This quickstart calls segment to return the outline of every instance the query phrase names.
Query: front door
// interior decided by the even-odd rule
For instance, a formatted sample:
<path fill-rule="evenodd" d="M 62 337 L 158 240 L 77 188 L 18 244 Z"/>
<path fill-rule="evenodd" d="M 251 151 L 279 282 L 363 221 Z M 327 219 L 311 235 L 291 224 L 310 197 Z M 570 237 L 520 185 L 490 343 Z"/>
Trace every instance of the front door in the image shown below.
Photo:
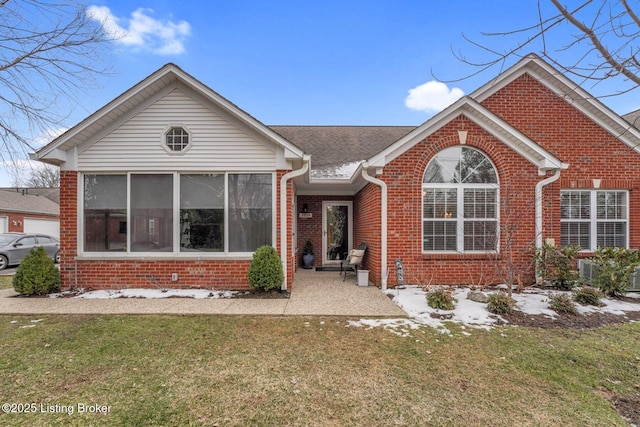
<path fill-rule="evenodd" d="M 348 201 L 323 201 L 323 264 L 328 264 L 339 263 L 353 246 L 352 239 L 352 225 L 353 221 L 352 214 L 352 202 Z"/>

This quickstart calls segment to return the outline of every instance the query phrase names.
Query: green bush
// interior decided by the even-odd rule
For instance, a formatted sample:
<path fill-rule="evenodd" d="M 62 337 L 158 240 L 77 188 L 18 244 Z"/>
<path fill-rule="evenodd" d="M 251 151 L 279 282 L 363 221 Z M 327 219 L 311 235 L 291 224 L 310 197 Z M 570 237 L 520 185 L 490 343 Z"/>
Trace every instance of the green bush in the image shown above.
<path fill-rule="evenodd" d="M 515 306 L 515 302 L 507 293 L 500 291 L 502 292 L 494 293 L 489 295 L 489 301 L 487 305 L 487 310 L 494 314 L 508 314 L 512 312 Z"/>
<path fill-rule="evenodd" d="M 576 245 L 563 246 L 557 247 L 547 244 L 545 244 L 542 249 L 536 253 L 538 274 L 544 279 L 548 281 L 554 286 L 566 290 L 571 290 L 575 285 L 579 278 L 579 274 L 577 270 L 577 260 L 580 251 L 580 247 Z"/>
<path fill-rule="evenodd" d="M 629 277 L 640 264 L 640 253 L 636 250 L 615 247 L 599 248 L 591 259 L 596 267 L 596 274 L 593 280 L 593 285 L 601 290 L 608 296 L 620 296 L 625 293 L 629 285 Z"/>
<path fill-rule="evenodd" d="M 453 297 L 451 292 L 447 290 L 443 289 L 436 289 L 427 293 L 427 300 L 428 304 L 431 308 L 445 310 L 452 310 L 455 308 L 454 303 L 458 301 Z"/>
<path fill-rule="evenodd" d="M 266 245 L 258 248 L 255 253 L 248 272 L 248 280 L 251 288 L 262 291 L 266 291 L 280 289 L 284 278 L 281 261 L 275 249 L 272 246 Z"/>
<path fill-rule="evenodd" d="M 13 279 L 13 284 L 15 291 L 23 295 L 42 295 L 58 291 L 60 287 L 60 273 L 53 260 L 50 258 L 42 247 L 38 247 L 32 249 L 23 259 L 19 266 Z"/>
<path fill-rule="evenodd" d="M 549 306 L 550 308 L 558 313 L 562 313 L 566 314 L 577 315 L 578 311 L 572 298 L 569 293 L 563 293 L 549 296 L 550 301 Z"/>
<path fill-rule="evenodd" d="M 583 305 L 603 306 L 600 300 L 600 298 L 604 297 L 604 294 L 599 290 L 590 286 L 583 286 L 574 291 L 573 297 L 575 301 Z"/>

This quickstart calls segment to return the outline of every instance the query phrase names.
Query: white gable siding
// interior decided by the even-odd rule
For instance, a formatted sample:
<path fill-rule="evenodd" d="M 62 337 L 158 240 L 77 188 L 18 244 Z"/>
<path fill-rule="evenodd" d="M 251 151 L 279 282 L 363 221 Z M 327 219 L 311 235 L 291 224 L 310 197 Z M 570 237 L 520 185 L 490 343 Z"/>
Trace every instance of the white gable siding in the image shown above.
<path fill-rule="evenodd" d="M 129 170 L 142 171 L 183 170 L 230 171 L 234 170 L 249 171 L 273 171 L 276 167 L 276 153 L 225 119 L 183 92 L 177 89 L 164 96 L 79 154 L 78 159 L 78 168 L 82 171 L 125 171 Z M 183 154 L 170 154 L 162 147 L 162 135 L 169 125 L 183 125 L 191 132 L 191 147 Z"/>

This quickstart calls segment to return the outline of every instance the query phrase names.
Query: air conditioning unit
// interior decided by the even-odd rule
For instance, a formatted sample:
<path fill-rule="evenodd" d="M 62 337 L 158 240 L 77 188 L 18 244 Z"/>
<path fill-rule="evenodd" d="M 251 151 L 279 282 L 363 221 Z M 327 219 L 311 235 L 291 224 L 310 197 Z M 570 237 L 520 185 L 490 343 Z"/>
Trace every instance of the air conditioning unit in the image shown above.
<path fill-rule="evenodd" d="M 579 259 L 578 262 L 579 275 L 582 280 L 586 283 L 591 285 L 596 275 L 597 271 L 596 265 L 590 260 L 586 259 Z"/>
<path fill-rule="evenodd" d="M 578 262 L 579 275 L 582 280 L 586 283 L 592 285 L 594 279 L 597 274 L 597 267 L 591 260 L 587 259 L 579 259 Z M 633 273 L 629 275 L 629 279 L 628 284 L 627 291 L 640 292 L 640 267 L 637 267 Z"/>
<path fill-rule="evenodd" d="M 629 291 L 640 292 L 640 267 L 637 267 L 634 272 L 630 275 L 629 280 L 629 286 L 627 290 Z"/>

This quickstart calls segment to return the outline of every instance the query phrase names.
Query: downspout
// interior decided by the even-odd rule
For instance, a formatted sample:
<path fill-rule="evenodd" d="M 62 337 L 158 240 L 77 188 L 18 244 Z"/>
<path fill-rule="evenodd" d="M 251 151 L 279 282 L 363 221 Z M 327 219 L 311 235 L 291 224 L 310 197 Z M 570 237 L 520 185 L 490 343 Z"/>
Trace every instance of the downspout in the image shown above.
<path fill-rule="evenodd" d="M 381 190 L 381 264 L 382 268 L 381 275 L 381 290 L 383 291 L 387 290 L 387 280 L 388 276 L 387 261 L 387 202 L 388 198 L 387 193 L 387 186 L 385 182 L 368 174 L 368 168 L 369 166 L 367 162 L 363 162 L 362 167 L 362 176 L 364 180 L 373 184 L 380 186 Z"/>
<path fill-rule="evenodd" d="M 303 164 L 301 168 L 287 173 L 281 177 L 280 186 L 280 230 L 281 246 L 280 250 L 282 266 L 283 266 L 284 280 L 281 286 L 281 290 L 286 291 L 287 289 L 287 269 L 288 263 L 287 240 L 287 215 L 288 211 L 287 200 L 287 182 L 291 179 L 307 173 L 309 166 L 310 155 L 303 155 Z"/>
<path fill-rule="evenodd" d="M 543 188 L 548 185 L 556 181 L 560 178 L 561 169 L 556 169 L 553 175 L 538 182 L 535 187 L 535 247 L 537 251 L 541 250 L 543 246 L 543 238 L 542 234 L 543 222 Z M 536 283 L 538 283 L 541 279 L 539 275 L 538 268 L 536 268 L 535 275 Z"/>

